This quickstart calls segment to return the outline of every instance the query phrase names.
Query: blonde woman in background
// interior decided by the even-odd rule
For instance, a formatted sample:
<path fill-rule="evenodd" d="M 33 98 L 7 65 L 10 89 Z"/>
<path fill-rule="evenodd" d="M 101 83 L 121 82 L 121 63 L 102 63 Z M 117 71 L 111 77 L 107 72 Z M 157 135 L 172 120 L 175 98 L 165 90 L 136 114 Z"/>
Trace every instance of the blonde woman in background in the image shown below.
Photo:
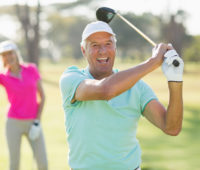
<path fill-rule="evenodd" d="M 10 104 L 7 115 L 6 126 L 6 135 L 9 153 L 10 162 L 9 164 L 10 170 L 19 170 L 21 140 L 23 135 L 27 138 L 30 144 L 34 154 L 37 164 L 39 170 L 47 170 L 48 166 L 46 153 L 45 144 L 40 121 L 45 99 L 44 92 L 41 81 L 41 78 L 36 66 L 33 64 L 25 64 L 22 59 L 18 51 L 16 44 L 11 41 L 5 41 L 0 43 L 0 61 L 1 65 L 0 76 L 0 84 L 5 88 L 8 98 Z M 37 98 L 38 95 L 39 101 Z"/>

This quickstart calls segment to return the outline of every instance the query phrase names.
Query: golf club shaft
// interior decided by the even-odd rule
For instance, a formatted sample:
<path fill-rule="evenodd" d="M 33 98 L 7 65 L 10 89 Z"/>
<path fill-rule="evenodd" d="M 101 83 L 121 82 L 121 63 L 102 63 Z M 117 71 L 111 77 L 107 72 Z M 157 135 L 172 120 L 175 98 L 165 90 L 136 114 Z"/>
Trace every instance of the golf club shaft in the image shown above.
<path fill-rule="evenodd" d="M 130 26 L 139 34 L 153 46 L 155 47 L 156 45 L 156 43 L 154 42 L 146 35 L 131 23 L 125 18 L 121 15 L 118 13 L 116 13 L 118 16 Z"/>
<path fill-rule="evenodd" d="M 115 13 L 125 22 L 139 34 L 146 40 L 154 47 L 156 46 L 156 43 L 153 41 L 146 35 L 131 23 L 125 18 L 121 15 L 119 13 Z M 173 64 L 175 67 L 179 66 L 179 63 L 176 59 L 175 61 L 174 59 Z"/>

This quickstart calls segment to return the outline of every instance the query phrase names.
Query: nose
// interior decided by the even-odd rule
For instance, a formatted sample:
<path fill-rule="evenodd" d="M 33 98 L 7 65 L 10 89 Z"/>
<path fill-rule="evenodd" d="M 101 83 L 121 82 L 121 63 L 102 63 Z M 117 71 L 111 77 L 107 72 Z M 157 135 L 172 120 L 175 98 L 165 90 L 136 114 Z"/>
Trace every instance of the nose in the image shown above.
<path fill-rule="evenodd" d="M 99 49 L 99 53 L 105 53 L 107 51 L 106 46 L 102 45 L 101 45 Z"/>

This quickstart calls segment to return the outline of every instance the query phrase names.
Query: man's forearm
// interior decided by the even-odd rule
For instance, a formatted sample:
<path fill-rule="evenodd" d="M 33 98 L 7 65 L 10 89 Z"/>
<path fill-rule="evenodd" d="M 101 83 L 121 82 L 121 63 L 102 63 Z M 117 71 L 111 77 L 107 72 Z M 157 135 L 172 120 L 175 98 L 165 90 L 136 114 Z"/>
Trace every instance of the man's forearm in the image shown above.
<path fill-rule="evenodd" d="M 126 70 L 122 71 L 119 72 L 108 77 L 101 81 L 103 83 L 108 84 L 104 86 L 110 90 L 108 91 L 112 91 L 112 97 L 114 97 L 118 95 L 131 88 L 136 82 L 149 73 L 156 69 L 159 65 L 154 63 L 158 62 L 151 58 L 143 63 L 141 63 L 141 64 Z"/>
<path fill-rule="evenodd" d="M 168 134 L 173 135 L 178 135 L 178 134 L 181 130 L 182 126 L 183 114 L 183 106 L 182 89 L 182 82 L 168 82 L 170 96 L 169 97 L 169 104 L 167 110 L 165 123 L 165 127 L 164 131 Z"/>

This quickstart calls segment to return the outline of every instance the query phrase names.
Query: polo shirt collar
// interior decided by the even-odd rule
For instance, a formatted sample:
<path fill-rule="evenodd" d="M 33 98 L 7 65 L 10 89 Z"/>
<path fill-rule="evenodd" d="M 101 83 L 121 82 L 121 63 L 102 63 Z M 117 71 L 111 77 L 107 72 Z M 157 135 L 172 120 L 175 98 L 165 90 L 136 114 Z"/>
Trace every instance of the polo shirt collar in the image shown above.
<path fill-rule="evenodd" d="M 94 79 L 94 78 L 91 74 L 89 70 L 89 66 L 87 66 L 84 70 L 84 72 L 90 77 L 88 78 Z M 118 72 L 118 69 L 113 69 L 113 72 L 116 73 Z"/>

